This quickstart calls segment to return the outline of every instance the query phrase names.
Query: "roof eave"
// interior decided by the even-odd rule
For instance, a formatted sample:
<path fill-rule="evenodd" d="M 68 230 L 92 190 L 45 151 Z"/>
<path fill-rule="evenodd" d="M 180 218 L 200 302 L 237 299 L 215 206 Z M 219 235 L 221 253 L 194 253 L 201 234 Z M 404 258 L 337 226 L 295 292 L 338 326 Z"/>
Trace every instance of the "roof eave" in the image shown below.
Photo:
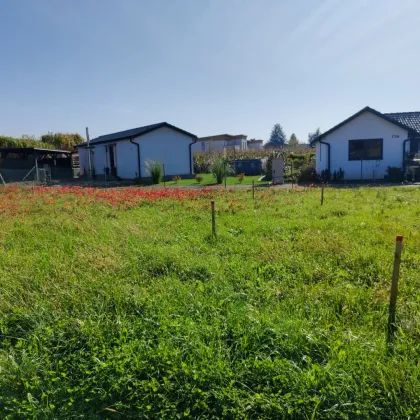
<path fill-rule="evenodd" d="M 159 125 L 143 131 L 136 134 L 133 134 L 129 136 L 125 136 L 104 140 L 95 141 L 93 138 L 90 142 L 90 147 L 94 146 L 98 144 L 110 143 L 118 141 L 127 140 L 142 136 L 158 129 L 166 127 L 174 130 L 194 139 L 198 138 L 197 136 L 170 124 L 165 122 Z M 87 147 L 87 142 L 85 142 L 75 146 L 78 147 Z"/>

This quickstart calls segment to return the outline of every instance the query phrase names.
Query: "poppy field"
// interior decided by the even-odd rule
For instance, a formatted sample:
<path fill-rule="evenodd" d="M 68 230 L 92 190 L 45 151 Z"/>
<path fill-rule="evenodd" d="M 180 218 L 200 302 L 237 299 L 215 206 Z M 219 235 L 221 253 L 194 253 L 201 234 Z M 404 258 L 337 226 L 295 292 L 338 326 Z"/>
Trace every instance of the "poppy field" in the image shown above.
<path fill-rule="evenodd" d="M 420 189 L 410 187 L 326 188 L 324 204 L 320 206 L 320 188 L 257 188 L 254 201 L 251 190 L 144 188 L 99 189 L 75 187 L 0 188 L 0 419 L 151 419 L 164 418 L 235 419 L 239 418 L 308 419 L 414 419 L 420 416 Z M 391 345 L 386 342 L 389 294 L 396 234 L 404 236 L 397 311 L 397 332 Z M 212 236 L 210 201 L 215 200 L 217 237 Z"/>

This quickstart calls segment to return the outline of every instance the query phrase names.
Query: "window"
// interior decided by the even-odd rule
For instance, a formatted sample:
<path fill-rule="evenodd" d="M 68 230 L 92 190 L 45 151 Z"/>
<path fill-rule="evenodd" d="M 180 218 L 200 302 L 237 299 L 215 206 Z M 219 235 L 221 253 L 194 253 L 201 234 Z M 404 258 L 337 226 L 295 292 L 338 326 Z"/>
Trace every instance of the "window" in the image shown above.
<path fill-rule="evenodd" d="M 349 140 L 349 160 L 383 160 L 383 139 L 366 139 L 364 140 Z"/>

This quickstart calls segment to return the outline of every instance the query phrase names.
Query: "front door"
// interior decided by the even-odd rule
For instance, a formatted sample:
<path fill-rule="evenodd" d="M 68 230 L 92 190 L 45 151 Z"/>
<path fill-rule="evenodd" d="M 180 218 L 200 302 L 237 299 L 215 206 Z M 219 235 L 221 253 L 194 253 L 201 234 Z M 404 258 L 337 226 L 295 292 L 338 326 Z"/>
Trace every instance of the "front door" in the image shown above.
<path fill-rule="evenodd" d="M 116 149 L 115 151 L 116 146 L 114 145 L 110 145 L 112 146 L 107 146 L 106 150 L 107 154 L 107 158 L 110 172 L 111 175 L 115 177 L 117 176 L 116 157 Z"/>

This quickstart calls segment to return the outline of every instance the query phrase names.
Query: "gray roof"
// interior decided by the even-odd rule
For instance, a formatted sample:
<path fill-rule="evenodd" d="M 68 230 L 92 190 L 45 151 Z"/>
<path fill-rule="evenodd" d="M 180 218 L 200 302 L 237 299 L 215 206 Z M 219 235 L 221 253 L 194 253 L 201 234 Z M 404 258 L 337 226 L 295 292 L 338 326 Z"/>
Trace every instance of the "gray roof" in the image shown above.
<path fill-rule="evenodd" d="M 162 122 L 154 124 L 136 128 L 100 136 L 91 140 L 90 143 L 93 144 L 112 142 L 120 140 L 134 138 L 148 133 L 154 130 L 164 127 L 170 128 L 181 133 L 194 138 L 197 138 L 197 136 L 181 129 L 166 122 Z M 85 142 L 78 145 L 79 146 L 85 146 L 88 144 Z"/>
<path fill-rule="evenodd" d="M 410 128 L 420 134 L 420 112 L 401 112 L 397 113 L 385 113 L 384 115 Z"/>

